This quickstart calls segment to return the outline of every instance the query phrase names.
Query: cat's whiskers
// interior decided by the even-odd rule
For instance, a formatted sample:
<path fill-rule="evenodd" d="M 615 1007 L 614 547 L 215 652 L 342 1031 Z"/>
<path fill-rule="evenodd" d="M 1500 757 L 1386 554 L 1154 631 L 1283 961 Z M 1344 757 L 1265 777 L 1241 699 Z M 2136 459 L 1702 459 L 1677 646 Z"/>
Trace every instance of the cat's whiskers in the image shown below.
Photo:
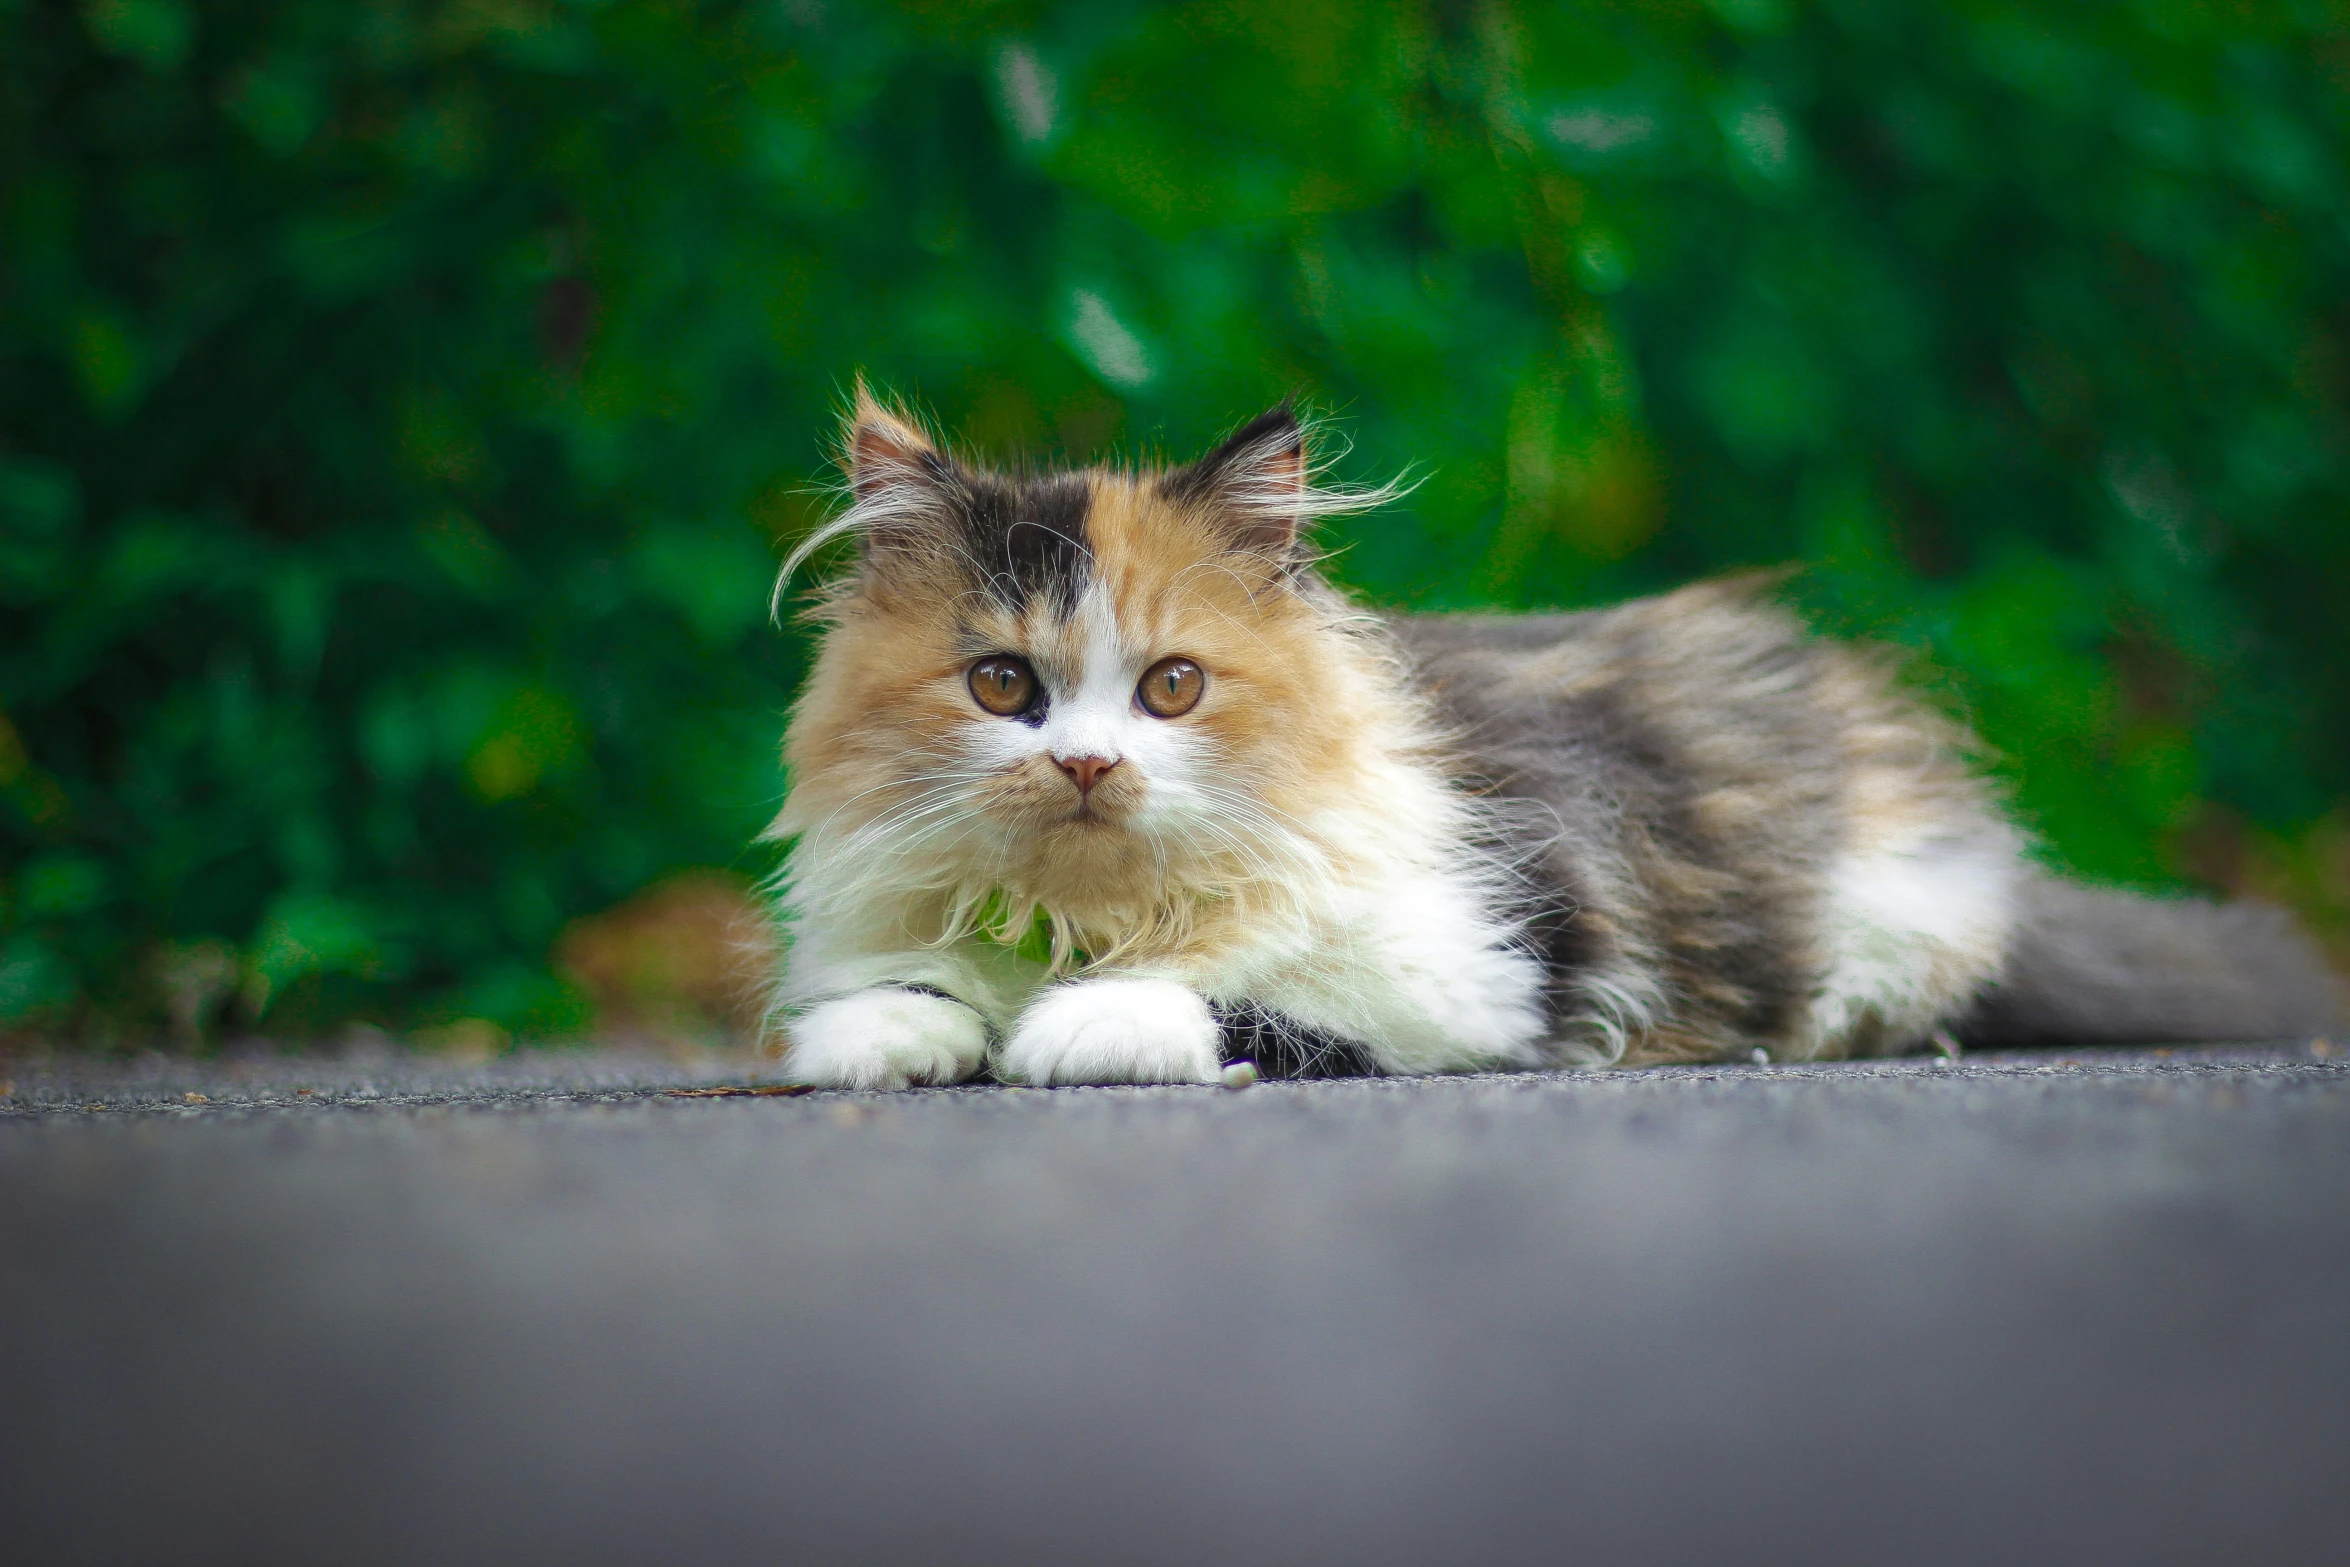
<path fill-rule="evenodd" d="M 1240 860 L 1240 872 L 1213 889 L 1247 910 L 1245 919 L 1235 912 L 1236 922 L 1260 927 L 1276 917 L 1307 924 L 1321 935 L 1321 945 L 1335 944 L 1331 963 L 1315 966 L 1340 967 L 1357 960 L 1357 920 L 1343 913 L 1346 889 L 1324 851 L 1305 832 L 1266 826 L 1263 815 L 1286 815 L 1241 792 L 1203 786 L 1199 792 L 1210 809 L 1188 820 L 1193 829 L 1211 834 Z"/>
<path fill-rule="evenodd" d="M 907 856 L 942 829 L 958 824 L 969 783 L 985 774 L 977 770 L 958 770 L 950 775 L 937 775 L 910 798 L 842 835 L 827 831 L 845 806 L 829 814 L 820 828 L 802 837 L 802 851 L 812 862 L 810 869 L 822 866 L 825 886 L 821 892 L 812 889 L 816 876 L 794 875 L 790 883 L 808 906 L 854 904 L 870 896 L 878 883 L 888 882 Z M 923 822 L 930 823 L 920 832 L 908 835 L 904 829 Z"/>
<path fill-rule="evenodd" d="M 970 782 L 986 775 L 984 770 L 958 766 L 951 774 L 940 770 L 952 765 L 941 761 L 939 767 L 911 776 L 894 776 L 851 795 L 834 806 L 825 816 L 804 831 L 807 837 L 818 837 L 831 827 L 840 815 L 858 803 L 875 795 L 913 788 L 923 788 L 938 782 Z M 777 829 L 770 827 L 769 836 L 773 835 Z"/>
<path fill-rule="evenodd" d="M 902 835 L 902 830 L 928 818 L 944 816 L 962 805 L 965 798 L 965 787 L 957 783 L 940 785 L 895 808 L 883 816 L 859 825 L 841 839 L 840 854 L 851 854 L 871 849 L 900 855 L 911 845 Z"/>
<path fill-rule="evenodd" d="M 1284 865 L 1310 872 L 1323 893 L 1334 893 L 1341 884 L 1328 852 L 1315 833 L 1292 814 L 1254 794 L 1195 780 L 1193 786 L 1202 800 L 1212 808 L 1221 808 L 1230 820 L 1250 829 L 1251 841 L 1279 846 Z M 1258 817 L 1271 819 L 1267 826 L 1259 826 Z"/>
<path fill-rule="evenodd" d="M 1272 823 L 1269 834 L 1252 822 L 1251 840 L 1281 846 L 1282 884 L 1292 892 L 1296 915 L 1315 924 L 1325 956 L 1313 966 L 1334 977 L 1359 963 L 1363 913 L 1348 911 L 1349 895 L 1370 891 L 1333 864 L 1319 833 L 1272 802 L 1211 784 L 1198 786 L 1202 795 L 1239 817 L 1260 816 Z M 1530 902 L 1517 890 L 1523 885 L 1512 858 L 1484 853 L 1464 840 L 1439 862 L 1457 878 L 1486 889 L 1499 912 L 1517 904 L 1516 918 L 1506 918 L 1496 931 L 1503 940 L 1522 939 L 1528 923 L 1548 911 L 1545 900 Z M 1447 803 L 1475 821 L 1488 813 L 1473 810 L 1471 802 L 1453 796 Z M 1544 809 L 1555 823 L 1557 813 Z"/>

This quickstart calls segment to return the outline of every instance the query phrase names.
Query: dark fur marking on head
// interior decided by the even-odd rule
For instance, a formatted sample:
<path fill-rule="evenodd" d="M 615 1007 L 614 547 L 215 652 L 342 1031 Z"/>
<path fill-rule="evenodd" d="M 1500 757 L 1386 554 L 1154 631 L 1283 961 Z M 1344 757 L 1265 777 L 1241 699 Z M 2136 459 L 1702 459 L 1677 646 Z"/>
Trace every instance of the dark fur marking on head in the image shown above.
<path fill-rule="evenodd" d="M 1057 613 L 1066 615 L 1075 605 L 1089 577 L 1091 556 L 1086 527 L 1092 492 L 1084 476 L 1062 473 L 1015 481 L 958 469 L 952 480 L 969 558 L 981 569 L 983 590 L 1016 614 L 1040 598 Z"/>

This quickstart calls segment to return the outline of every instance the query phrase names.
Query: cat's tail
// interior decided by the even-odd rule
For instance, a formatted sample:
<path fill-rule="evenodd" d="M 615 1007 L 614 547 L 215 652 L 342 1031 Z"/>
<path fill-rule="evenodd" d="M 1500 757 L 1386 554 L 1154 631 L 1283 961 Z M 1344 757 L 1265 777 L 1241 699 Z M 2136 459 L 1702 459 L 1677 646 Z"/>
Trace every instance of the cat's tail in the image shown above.
<path fill-rule="evenodd" d="M 2338 984 L 2314 945 L 2283 911 L 2260 904 L 2158 899 L 2036 876 L 2025 887 L 2002 981 L 1985 992 L 1957 1032 L 1969 1043 L 1987 1046 L 2309 1039 L 2340 1027 L 2343 1015 Z"/>

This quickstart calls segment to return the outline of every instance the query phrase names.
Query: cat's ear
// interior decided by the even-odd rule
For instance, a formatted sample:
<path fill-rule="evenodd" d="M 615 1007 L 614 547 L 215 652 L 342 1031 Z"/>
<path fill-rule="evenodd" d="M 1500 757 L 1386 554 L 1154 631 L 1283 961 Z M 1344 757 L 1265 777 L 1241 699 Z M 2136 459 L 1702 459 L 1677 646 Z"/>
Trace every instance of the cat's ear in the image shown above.
<path fill-rule="evenodd" d="M 1167 474 L 1161 485 L 1169 499 L 1201 508 L 1230 530 L 1233 548 L 1287 564 L 1297 557 L 1301 525 L 1320 508 L 1311 505 L 1304 431 L 1286 403 L 1254 418 L 1199 461 Z"/>
<path fill-rule="evenodd" d="M 915 422 L 876 399 L 860 376 L 856 386 L 854 403 L 845 422 L 841 458 L 856 500 L 862 506 L 876 506 L 892 510 L 889 501 L 919 502 L 924 492 L 935 491 L 946 474 L 946 465 L 935 445 Z"/>
<path fill-rule="evenodd" d="M 859 375 L 852 404 L 844 418 L 836 460 L 849 482 L 852 504 L 803 537 L 787 557 L 776 590 L 778 603 L 785 585 L 814 554 L 837 539 L 854 536 L 869 569 L 918 552 L 937 537 L 953 514 L 961 472 L 911 417 L 877 399 Z"/>

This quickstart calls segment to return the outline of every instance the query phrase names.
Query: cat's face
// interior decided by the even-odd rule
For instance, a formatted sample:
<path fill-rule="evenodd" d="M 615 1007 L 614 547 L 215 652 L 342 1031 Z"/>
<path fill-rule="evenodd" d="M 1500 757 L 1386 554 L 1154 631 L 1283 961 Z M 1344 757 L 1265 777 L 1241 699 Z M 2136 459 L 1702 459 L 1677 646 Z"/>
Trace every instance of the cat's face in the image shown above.
<path fill-rule="evenodd" d="M 873 854 L 925 856 L 945 880 L 991 879 L 1040 897 L 1111 896 L 1144 867 L 1171 874 L 1205 861 L 1248 862 L 1282 818 L 1307 810 L 1366 722 L 1348 666 L 1362 652 L 1334 622 L 1331 600 L 1298 571 L 1296 527 L 1321 493 L 1307 489 L 1299 429 L 1285 412 L 1266 416 L 1191 468 L 1137 475 L 1101 470 L 1013 479 L 977 471 L 940 453 L 910 424 L 862 402 L 851 425 L 850 463 L 857 504 L 845 521 L 864 541 L 858 574 L 829 607 L 830 630 L 787 742 L 794 790 L 781 827 L 802 833 L 825 822 L 869 835 Z"/>

